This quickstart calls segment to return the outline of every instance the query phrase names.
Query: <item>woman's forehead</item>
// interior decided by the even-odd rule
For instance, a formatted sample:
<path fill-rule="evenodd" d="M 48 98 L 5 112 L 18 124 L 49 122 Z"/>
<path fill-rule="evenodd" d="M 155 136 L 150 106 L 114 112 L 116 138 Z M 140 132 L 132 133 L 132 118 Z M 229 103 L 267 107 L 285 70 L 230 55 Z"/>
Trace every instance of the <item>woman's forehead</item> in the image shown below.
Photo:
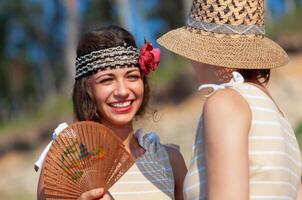
<path fill-rule="evenodd" d="M 134 66 L 135 67 L 130 67 L 115 69 L 110 69 L 102 71 L 100 69 L 96 74 L 95 72 L 94 77 L 97 77 L 102 75 L 117 74 L 125 74 L 131 72 L 140 72 L 139 68 Z"/>

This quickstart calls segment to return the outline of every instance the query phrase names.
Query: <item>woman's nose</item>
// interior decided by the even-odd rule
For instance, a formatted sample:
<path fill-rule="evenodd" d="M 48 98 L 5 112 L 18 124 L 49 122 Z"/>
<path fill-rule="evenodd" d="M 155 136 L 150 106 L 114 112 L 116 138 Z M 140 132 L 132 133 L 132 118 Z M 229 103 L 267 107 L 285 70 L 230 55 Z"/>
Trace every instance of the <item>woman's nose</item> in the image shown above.
<path fill-rule="evenodd" d="M 119 97 L 124 98 L 129 96 L 129 89 L 127 85 L 128 84 L 124 82 L 126 81 L 118 81 L 118 82 L 115 89 L 114 94 L 115 95 Z"/>

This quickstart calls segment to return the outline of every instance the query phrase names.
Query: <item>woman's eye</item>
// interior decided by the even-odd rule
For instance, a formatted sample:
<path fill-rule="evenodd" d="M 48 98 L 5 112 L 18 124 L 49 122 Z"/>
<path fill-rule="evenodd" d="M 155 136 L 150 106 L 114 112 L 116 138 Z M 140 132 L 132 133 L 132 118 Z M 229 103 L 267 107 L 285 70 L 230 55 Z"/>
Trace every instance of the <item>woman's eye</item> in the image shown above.
<path fill-rule="evenodd" d="M 140 76 L 138 75 L 130 75 L 129 74 L 128 79 L 132 81 L 136 81 L 136 80 L 140 79 Z"/>
<path fill-rule="evenodd" d="M 98 81 L 98 83 L 105 84 L 110 84 L 111 83 L 113 79 L 109 78 L 105 78 L 107 79 L 102 79 Z"/>

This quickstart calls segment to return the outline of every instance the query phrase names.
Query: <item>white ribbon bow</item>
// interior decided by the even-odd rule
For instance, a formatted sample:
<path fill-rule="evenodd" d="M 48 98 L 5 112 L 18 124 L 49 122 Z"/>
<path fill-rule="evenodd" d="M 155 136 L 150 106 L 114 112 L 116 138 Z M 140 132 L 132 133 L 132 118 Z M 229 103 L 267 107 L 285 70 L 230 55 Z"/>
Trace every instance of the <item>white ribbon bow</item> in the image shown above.
<path fill-rule="evenodd" d="M 236 72 L 232 72 L 233 77 L 231 81 L 227 83 L 219 84 L 202 84 L 198 89 L 199 91 L 205 89 L 211 88 L 213 91 L 206 95 L 204 96 L 206 97 L 210 96 L 212 93 L 220 89 L 223 89 L 238 83 L 242 83 L 244 82 L 244 78 L 243 77 L 240 73 Z"/>
<path fill-rule="evenodd" d="M 35 166 L 34 167 L 35 171 L 38 171 L 42 166 L 46 156 L 52 144 L 55 139 L 60 133 L 61 132 L 66 128 L 68 127 L 68 124 L 64 122 L 64 123 L 59 124 L 57 128 L 56 128 L 52 134 L 52 141 L 50 141 L 48 145 L 45 148 L 40 155 L 38 160 L 35 162 Z"/>

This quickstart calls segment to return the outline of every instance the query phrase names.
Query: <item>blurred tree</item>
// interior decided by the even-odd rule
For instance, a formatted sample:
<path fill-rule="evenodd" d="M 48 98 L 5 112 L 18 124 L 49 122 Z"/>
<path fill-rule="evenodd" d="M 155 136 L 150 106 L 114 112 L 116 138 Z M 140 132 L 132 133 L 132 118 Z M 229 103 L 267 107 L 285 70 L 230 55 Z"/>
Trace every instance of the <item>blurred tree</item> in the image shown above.
<path fill-rule="evenodd" d="M 115 0 L 116 12 L 112 12 L 117 14 L 119 23 L 133 34 L 136 39 L 138 46 L 142 45 L 145 39 L 152 42 L 157 47 L 156 38 L 171 27 L 170 24 L 174 24 L 176 20 L 174 19 L 178 19 L 177 24 L 181 24 L 183 20 L 183 11 L 182 0 L 167 1 L 153 0 L 147 0 L 143 1 L 137 0 Z M 179 18 L 175 18 L 176 15 L 180 16 Z"/>
<path fill-rule="evenodd" d="M 158 35 L 161 31 L 166 25 L 164 20 L 159 16 L 153 15 L 153 11 L 159 9 L 161 1 L 157 0 L 148 0 L 144 1 L 136 0 L 116 0 L 116 8 L 119 19 L 120 24 L 128 30 L 133 34 L 137 42 L 138 46 L 140 46 L 144 43 L 144 39 L 153 42 L 154 45 L 156 45 L 155 41 Z"/>
<path fill-rule="evenodd" d="M 302 19 L 302 0 L 268 0 L 268 4 L 269 8 L 271 14 L 269 22 L 266 27 L 267 27 L 267 33 L 275 40 L 284 48 L 285 48 L 287 52 L 293 53 L 302 52 L 302 26 L 297 25 L 300 24 Z"/>
<path fill-rule="evenodd" d="M 133 3 L 133 1 L 127 0 L 115 0 L 115 3 L 118 9 L 119 14 L 118 17 L 119 23 L 124 27 L 131 27 L 134 25 L 130 22 L 134 21 L 131 18 L 131 14 L 130 3 Z"/>
<path fill-rule="evenodd" d="M 192 1 L 190 0 L 181 0 L 183 1 L 184 9 L 184 13 L 185 19 L 189 13 L 189 12 L 191 8 Z"/>
<path fill-rule="evenodd" d="M 295 7 L 297 3 L 297 0 L 288 0 L 286 1 L 287 7 L 287 12 L 291 13 L 295 12 Z"/>
<path fill-rule="evenodd" d="M 159 6 L 155 9 L 151 11 L 150 15 L 153 16 L 157 16 L 165 20 L 166 24 L 166 26 L 162 32 L 167 32 L 165 31 L 172 29 L 170 28 L 174 28 L 182 26 L 185 24 L 187 13 L 185 15 L 184 5 L 183 7 L 184 3 L 187 5 L 189 4 L 185 3 L 185 0 L 174 0 L 172 1 L 160 1 L 160 2 Z"/>
<path fill-rule="evenodd" d="M 60 76 L 56 76 L 62 65 L 62 53 L 64 40 L 62 36 L 61 28 L 63 24 L 62 20 L 64 16 L 60 7 L 62 7 L 59 0 L 41 2 L 39 1 L 28 1 L 17 0 L 13 1 L 0 1 L 0 29 L 3 30 L 1 35 L 0 66 L 0 70 L 5 78 L 1 79 L 1 86 L 0 105 L 0 113 L 7 113 L 0 117 L 0 122 L 13 118 L 21 112 L 29 112 L 35 109 L 39 105 L 43 103 L 48 96 L 56 92 L 61 81 Z"/>
<path fill-rule="evenodd" d="M 0 122 L 4 120 L 8 114 L 8 109 L 6 109 L 6 105 L 8 104 L 10 95 L 10 89 L 8 84 L 9 80 L 8 81 L 9 73 L 9 68 L 7 63 L 7 59 L 4 59 L 5 45 L 6 35 L 2 33 L 5 33 L 8 20 L 7 19 L 9 18 L 8 13 L 3 13 L 3 9 L 4 1 L 0 2 L 0 32 L 3 34 L 0 34 Z"/>
<path fill-rule="evenodd" d="M 68 34 L 66 38 L 65 58 L 66 62 L 65 67 L 66 65 L 66 72 L 64 88 L 65 91 L 71 91 L 74 78 L 74 74 L 75 68 L 74 70 L 75 62 L 75 57 L 76 59 L 75 51 L 78 38 L 78 25 L 77 6 L 77 2 L 73 0 L 66 0 L 64 1 L 66 8 L 67 13 L 66 22 L 66 33 Z"/>
<path fill-rule="evenodd" d="M 80 20 L 80 32 L 82 33 L 88 30 L 99 28 L 106 25 L 113 24 L 117 24 L 118 22 L 114 5 L 115 1 L 107 0 L 96 1 L 90 0 L 81 0 L 83 1 L 78 1 L 82 3 L 81 7 L 82 7 L 83 11 L 78 15 L 82 14 L 81 15 L 78 19 Z"/>

